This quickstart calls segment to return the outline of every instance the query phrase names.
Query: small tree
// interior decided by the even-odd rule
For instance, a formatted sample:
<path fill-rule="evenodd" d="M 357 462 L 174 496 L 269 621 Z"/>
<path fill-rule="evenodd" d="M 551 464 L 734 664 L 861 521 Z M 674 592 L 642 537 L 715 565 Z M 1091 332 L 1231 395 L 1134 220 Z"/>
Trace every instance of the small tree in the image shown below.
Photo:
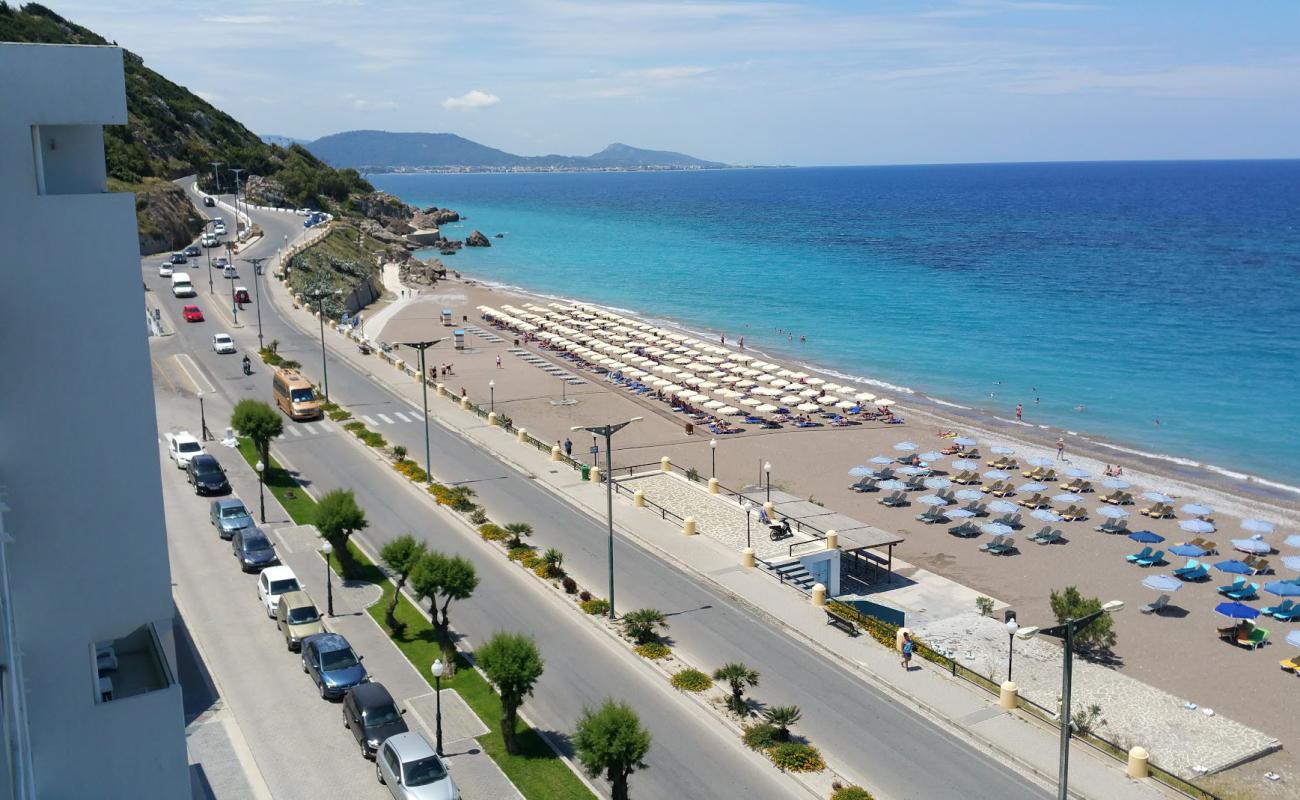
<path fill-rule="evenodd" d="M 801 710 L 796 706 L 774 706 L 766 709 L 763 713 L 763 717 L 766 722 L 776 727 L 776 739 L 782 742 L 790 741 L 789 727 L 797 723 L 801 718 Z"/>
<path fill-rule="evenodd" d="M 611 785 L 613 800 L 625 800 L 629 799 L 628 780 L 632 772 L 645 767 L 643 760 L 651 745 L 651 735 L 641 727 L 636 713 L 628 704 L 608 699 L 597 709 L 583 708 L 573 739 L 576 755 L 587 773 L 593 777 L 603 773 Z"/>
<path fill-rule="evenodd" d="M 658 641 L 658 629 L 668 627 L 664 613 L 652 608 L 643 608 L 625 614 L 622 620 L 623 630 L 625 634 L 634 640 L 636 644 L 641 645 Z"/>
<path fill-rule="evenodd" d="M 498 632 L 479 648 L 475 655 L 476 660 L 500 695 L 502 709 L 501 724 L 504 743 L 508 752 L 517 755 L 519 751 L 516 735 L 517 712 L 524 699 L 530 695 L 544 668 L 544 662 L 532 637 L 525 634 Z"/>
<path fill-rule="evenodd" d="M 398 633 L 401 625 L 394 615 L 401 591 L 413 570 L 424 556 L 428 547 L 422 542 L 417 542 L 411 534 L 404 534 L 384 544 L 380 552 L 380 559 L 393 575 L 395 582 L 394 591 L 385 610 L 385 620 L 391 632 Z"/>
<path fill-rule="evenodd" d="M 454 600 L 464 600 L 469 598 L 478 585 L 479 580 L 473 564 L 461 556 L 449 557 L 437 551 L 426 553 L 414 568 L 411 577 L 412 589 L 419 601 L 429 601 L 430 613 L 438 635 L 446 663 L 454 663 L 454 646 L 450 632 L 449 607 Z"/>
<path fill-rule="evenodd" d="M 516 548 L 522 546 L 522 537 L 532 537 L 533 529 L 530 524 L 522 522 L 516 522 L 505 525 L 504 528 L 511 536 L 508 544 L 508 548 Z"/>
<path fill-rule="evenodd" d="M 561 567 L 564 559 L 563 553 L 555 548 L 548 548 L 543 555 L 543 560 L 546 566 L 547 575 L 553 577 L 559 575 L 562 571 Z"/>
<path fill-rule="evenodd" d="M 731 662 L 717 669 L 713 675 L 713 680 L 726 682 L 730 685 L 731 694 L 728 700 L 728 706 L 736 713 L 740 715 L 748 713 L 748 706 L 744 698 L 744 692 L 747 687 L 757 687 L 759 680 L 759 673 L 749 668 L 741 662 Z"/>
<path fill-rule="evenodd" d="M 1069 619 L 1076 619 L 1101 611 L 1102 603 L 1098 598 L 1084 598 L 1075 586 L 1068 586 L 1061 592 L 1052 591 L 1050 595 L 1050 607 L 1059 624 Z M 1108 650 L 1115 646 L 1117 638 L 1110 615 L 1103 614 L 1082 630 L 1075 633 L 1073 640 L 1076 651 L 1084 651 L 1095 647 Z"/>
<path fill-rule="evenodd" d="M 403 462 L 406 458 L 409 449 L 403 445 L 395 445 L 392 449 L 393 455 L 396 462 Z"/>
<path fill-rule="evenodd" d="M 322 536 L 334 546 L 345 578 L 354 577 L 358 566 L 347 546 L 350 535 L 356 531 L 365 529 L 368 525 L 364 511 L 357 505 L 353 492 L 349 490 L 336 489 L 325 494 L 317 504 L 316 515 L 316 525 Z"/>
<path fill-rule="evenodd" d="M 283 432 L 283 417 L 267 403 L 252 399 L 244 399 L 237 403 L 232 413 L 231 424 L 239 434 L 248 438 L 253 442 L 260 460 L 269 466 L 269 443 Z"/>

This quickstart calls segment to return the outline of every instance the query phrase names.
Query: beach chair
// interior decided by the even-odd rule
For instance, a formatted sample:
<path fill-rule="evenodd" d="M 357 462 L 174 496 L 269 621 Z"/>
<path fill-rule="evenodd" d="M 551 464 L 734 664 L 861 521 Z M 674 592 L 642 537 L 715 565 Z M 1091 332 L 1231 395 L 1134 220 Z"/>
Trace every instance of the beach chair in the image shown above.
<path fill-rule="evenodd" d="M 982 487 L 981 491 L 988 493 L 995 493 L 1002 490 L 1008 484 L 1004 481 L 999 480 L 987 486 Z"/>
<path fill-rule="evenodd" d="M 1007 536 L 1003 541 L 988 548 L 987 552 L 994 555 L 1008 555 L 1017 550 L 1013 536 Z"/>
<path fill-rule="evenodd" d="M 919 466 L 921 460 L 917 454 L 913 453 L 911 454 L 903 455 L 895 459 L 898 463 L 904 466 Z"/>
<path fill-rule="evenodd" d="M 1163 550 L 1159 550 L 1146 557 L 1137 559 L 1134 563 L 1141 567 L 1149 567 L 1163 563 L 1165 554 Z"/>
<path fill-rule="evenodd" d="M 1140 611 L 1147 614 L 1159 613 L 1164 608 L 1168 605 L 1171 599 L 1168 594 L 1162 594 L 1154 601 L 1142 607 Z"/>
<path fill-rule="evenodd" d="M 1219 638 L 1226 641 L 1236 641 L 1239 637 L 1248 639 L 1250 631 L 1254 628 L 1254 623 L 1244 620 L 1241 624 L 1218 628 L 1215 629 Z"/>
<path fill-rule="evenodd" d="M 962 523 L 949 529 L 949 533 L 953 535 L 968 538 L 980 535 L 980 529 L 968 520 Z"/>
<path fill-rule="evenodd" d="M 1057 529 L 1053 529 L 1046 525 L 1043 529 L 1029 539 L 1040 545 L 1054 544 L 1063 541 L 1063 534 Z"/>
<path fill-rule="evenodd" d="M 1118 519 L 1116 520 L 1108 520 L 1097 529 L 1109 534 L 1125 534 L 1129 532 L 1127 519 Z"/>
<path fill-rule="evenodd" d="M 1279 661 L 1281 669 L 1287 671 L 1300 673 L 1300 654 L 1298 654 L 1292 658 Z"/>
<path fill-rule="evenodd" d="M 1007 537 L 1000 535 L 993 538 L 993 539 L 980 545 L 979 548 L 981 551 L 990 552 L 993 548 L 1001 546 L 1005 541 Z"/>
<path fill-rule="evenodd" d="M 943 490 L 936 492 L 936 496 L 937 496 L 944 500 L 946 504 L 953 505 L 958 502 L 952 489 L 947 490 Z"/>
<path fill-rule="evenodd" d="M 924 483 L 924 479 L 920 475 L 914 476 L 907 481 L 905 485 L 907 491 L 921 491 L 927 488 Z"/>
<path fill-rule="evenodd" d="M 949 521 L 939 506 L 934 506 L 916 517 L 917 520 L 929 524 L 940 523 Z"/>
<path fill-rule="evenodd" d="M 1016 527 L 1011 523 L 1017 516 L 1013 513 L 1008 513 L 992 521 L 995 523 L 1007 525 L 1009 527 Z"/>
<path fill-rule="evenodd" d="M 1280 605 L 1267 607 L 1260 610 L 1263 615 L 1274 616 L 1280 613 L 1284 617 L 1294 609 L 1295 605 L 1295 601 L 1290 599 L 1286 599 Z"/>
<path fill-rule="evenodd" d="M 1131 563 L 1137 562 L 1140 559 L 1150 556 L 1152 552 L 1152 547 L 1147 546 L 1137 553 L 1126 556 L 1126 560 Z"/>
<path fill-rule="evenodd" d="M 865 477 L 852 484 L 849 489 L 859 492 L 866 492 L 878 490 L 877 481 L 873 478 Z"/>
<path fill-rule="evenodd" d="M 1258 588 L 1257 584 L 1252 582 L 1239 588 L 1223 593 L 1231 599 L 1240 601 L 1253 599 L 1257 596 Z"/>
<path fill-rule="evenodd" d="M 1022 472 L 1023 477 L 1036 481 L 1041 481 L 1047 470 L 1047 468 L 1041 467 L 1035 467 L 1033 470 Z"/>
<path fill-rule="evenodd" d="M 1040 537 L 1050 534 L 1051 530 L 1050 525 L 1044 525 L 1040 530 L 1027 537 L 1027 540 L 1037 542 Z"/>
<path fill-rule="evenodd" d="M 1104 495 L 1099 498 L 1102 502 L 1117 505 L 1121 504 L 1124 493 L 1122 490 L 1116 490 L 1108 495 Z"/>
<path fill-rule="evenodd" d="M 1049 468 L 1043 475 L 1039 482 L 1048 483 L 1055 483 L 1058 479 L 1057 475 L 1054 469 Z"/>
<path fill-rule="evenodd" d="M 1238 577 L 1230 584 L 1225 586 L 1221 586 L 1217 588 L 1218 593 L 1226 595 L 1230 592 L 1239 590 L 1245 586 L 1246 582 L 1245 577 Z"/>
<path fill-rule="evenodd" d="M 1297 603 L 1288 610 L 1275 612 L 1272 616 L 1276 619 L 1289 622 L 1300 618 L 1300 603 Z"/>
<path fill-rule="evenodd" d="M 880 480 L 889 480 L 894 478 L 897 475 L 891 467 L 886 466 L 875 473 L 875 477 Z"/>
<path fill-rule="evenodd" d="M 1135 501 L 1132 493 L 1124 492 L 1121 500 L 1119 504 L 1122 505 L 1135 505 Z"/>
<path fill-rule="evenodd" d="M 1194 570 L 1184 574 L 1176 575 L 1181 579 L 1188 582 L 1197 582 L 1208 579 L 1210 576 L 1209 568 L 1200 563 Z"/>
<path fill-rule="evenodd" d="M 910 505 L 910 502 L 903 491 L 899 490 L 880 500 L 880 504 L 892 507 L 901 507 Z"/>
<path fill-rule="evenodd" d="M 1081 506 L 1072 505 L 1059 515 L 1067 521 L 1078 521 L 1087 519 L 1087 510 Z"/>
<path fill-rule="evenodd" d="M 1184 566 L 1173 571 L 1173 575 L 1179 578 L 1186 579 L 1186 576 L 1198 571 L 1201 565 L 1198 560 L 1189 558 Z"/>
<path fill-rule="evenodd" d="M 1196 537 L 1189 543 L 1201 548 L 1207 552 L 1207 554 L 1218 554 L 1217 547 L 1217 543 L 1213 541 L 1204 539 L 1200 537 Z"/>
<path fill-rule="evenodd" d="M 1005 498 L 1003 497 L 1015 496 L 1015 487 L 1010 482 L 1006 482 L 1003 486 L 996 490 L 991 491 L 990 493 L 998 497 Z"/>
<path fill-rule="evenodd" d="M 962 508 L 971 512 L 978 517 L 983 517 L 988 515 L 987 505 L 977 501 L 972 501 Z"/>
<path fill-rule="evenodd" d="M 1243 562 L 1249 566 L 1254 570 L 1254 574 L 1267 574 L 1274 571 L 1268 559 L 1252 555 L 1245 558 Z"/>
<path fill-rule="evenodd" d="M 1257 649 L 1265 644 L 1269 635 L 1269 630 L 1255 626 L 1250 632 L 1248 637 L 1243 641 L 1239 636 L 1238 643 L 1247 648 L 1253 650 Z"/>
<path fill-rule="evenodd" d="M 973 448 L 969 450 L 960 451 L 960 457 L 971 460 L 978 461 L 982 458 L 982 456 L 977 448 Z"/>
<path fill-rule="evenodd" d="M 949 477 L 955 483 L 966 485 L 972 482 L 971 479 L 972 473 L 968 470 L 963 470 Z"/>

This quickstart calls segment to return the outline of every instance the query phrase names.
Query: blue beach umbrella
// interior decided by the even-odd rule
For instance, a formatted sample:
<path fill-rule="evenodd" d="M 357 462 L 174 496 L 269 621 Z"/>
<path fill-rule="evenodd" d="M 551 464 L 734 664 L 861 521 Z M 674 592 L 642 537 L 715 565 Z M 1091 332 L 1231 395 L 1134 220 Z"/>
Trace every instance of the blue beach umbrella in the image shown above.
<path fill-rule="evenodd" d="M 1295 534 L 1288 536 L 1285 540 L 1285 544 L 1289 547 L 1300 548 L 1300 534 Z"/>
<path fill-rule="evenodd" d="M 1180 509 L 1183 513 L 1194 516 L 1199 517 L 1209 516 L 1213 514 L 1213 508 L 1207 505 L 1194 503 L 1183 504 Z"/>
<path fill-rule="evenodd" d="M 1040 457 L 1032 457 L 1028 459 L 1028 463 L 1033 466 L 1046 468 L 1052 466 L 1054 462 L 1051 458 L 1044 457 L 1038 456 Z"/>
<path fill-rule="evenodd" d="M 1241 527 L 1245 530 L 1255 533 L 1266 534 L 1274 533 L 1275 529 L 1274 524 L 1258 519 L 1246 519 L 1242 521 Z"/>
<path fill-rule="evenodd" d="M 1026 492 L 1042 492 L 1048 488 L 1046 485 L 1039 482 L 1031 482 L 1023 484 L 1019 487 L 1019 491 Z"/>
<path fill-rule="evenodd" d="M 964 489 L 956 492 L 955 497 L 960 500 L 967 501 L 975 501 L 983 499 L 983 494 L 981 491 L 972 489 Z"/>
<path fill-rule="evenodd" d="M 1106 488 L 1120 490 L 1131 488 L 1132 484 L 1128 481 L 1121 478 L 1115 478 L 1113 477 L 1103 480 L 1102 485 Z"/>
<path fill-rule="evenodd" d="M 1051 509 L 1041 508 L 1031 512 L 1030 516 L 1048 523 L 1054 523 L 1061 522 L 1063 518 Z"/>
<path fill-rule="evenodd" d="M 1285 641 L 1292 646 L 1300 647 L 1300 630 L 1295 630 L 1288 633 Z"/>
<path fill-rule="evenodd" d="M 1218 604 L 1215 608 L 1215 612 L 1231 619 L 1244 619 L 1248 620 L 1257 618 L 1260 614 L 1260 611 L 1247 605 L 1236 602 L 1225 602 Z"/>
<path fill-rule="evenodd" d="M 869 463 L 885 466 L 893 463 L 893 459 L 886 456 L 876 456 L 869 459 Z"/>
<path fill-rule="evenodd" d="M 1215 526 L 1211 523 L 1198 519 L 1186 520 L 1179 523 L 1179 527 L 1186 531 L 1198 534 L 1203 534 L 1215 532 Z"/>
<path fill-rule="evenodd" d="M 1010 527 L 1004 524 L 994 522 L 985 524 L 980 526 L 980 530 L 987 534 L 996 536 L 1009 534 L 1013 531 Z"/>
<path fill-rule="evenodd" d="M 1164 537 L 1157 534 L 1149 530 L 1144 530 L 1131 533 L 1127 537 L 1134 541 L 1145 544 L 1150 544 L 1159 543 L 1165 541 Z"/>
<path fill-rule="evenodd" d="M 848 471 L 849 476 L 860 477 L 872 475 L 876 472 L 872 468 L 864 466 L 855 466 Z"/>
<path fill-rule="evenodd" d="M 929 506 L 933 506 L 946 505 L 946 500 L 936 495 L 926 495 L 918 498 L 917 502 Z"/>
<path fill-rule="evenodd" d="M 915 443 L 908 441 L 896 443 L 893 447 L 896 451 L 905 452 L 910 452 L 915 451 L 918 447 Z"/>
<path fill-rule="evenodd" d="M 1077 468 L 1068 468 L 1064 470 L 1063 474 L 1069 477 L 1082 479 L 1089 477 L 1091 473 L 1085 470 Z"/>
<path fill-rule="evenodd" d="M 1295 571 L 1300 572 L 1300 556 L 1285 556 L 1281 559 L 1284 566 L 1288 569 Z"/>
<path fill-rule="evenodd" d="M 1272 549 L 1268 543 L 1261 540 L 1252 538 L 1250 539 L 1236 539 L 1230 540 L 1233 548 L 1246 553 L 1260 555 L 1270 553 Z"/>
<path fill-rule="evenodd" d="M 1273 581 L 1265 584 L 1264 590 L 1279 597 L 1291 597 L 1300 596 L 1300 584 L 1288 581 Z"/>
<path fill-rule="evenodd" d="M 989 504 L 989 510 L 995 513 L 1012 513 L 1018 510 L 1018 507 L 1014 504 L 1005 500 L 996 500 Z"/>
<path fill-rule="evenodd" d="M 1207 554 L 1207 551 L 1197 545 L 1189 544 L 1181 544 L 1169 548 L 1170 552 L 1175 555 L 1191 558 L 1198 558 Z"/>
<path fill-rule="evenodd" d="M 955 509 L 950 511 L 946 512 L 946 516 L 955 519 L 963 519 L 970 518 L 975 516 L 975 512 L 964 509 Z"/>
<path fill-rule="evenodd" d="M 879 488 L 891 491 L 905 490 L 906 486 L 902 481 L 894 480 L 887 480 L 879 483 Z"/>
<path fill-rule="evenodd" d="M 1172 498 L 1165 494 L 1157 491 L 1149 491 L 1143 493 L 1143 497 L 1148 500 L 1159 503 L 1168 503 L 1172 502 Z"/>
<path fill-rule="evenodd" d="M 1170 593 L 1175 592 L 1182 588 L 1182 582 L 1172 576 L 1159 574 L 1149 576 L 1142 581 L 1142 585 L 1147 588 L 1160 592 Z"/>
<path fill-rule="evenodd" d="M 1075 503 L 1083 500 L 1082 496 L 1076 493 L 1065 492 L 1052 497 L 1053 502 L 1066 503 Z"/>
<path fill-rule="evenodd" d="M 954 443 L 964 447 L 972 447 L 978 443 L 974 438 L 968 437 L 958 437 L 953 440 Z"/>
<path fill-rule="evenodd" d="M 1253 568 L 1238 560 L 1225 560 L 1215 564 L 1214 567 L 1219 570 L 1226 573 L 1246 575 L 1254 572 Z"/>
<path fill-rule="evenodd" d="M 1118 507 L 1108 505 L 1097 509 L 1096 515 L 1113 519 L 1122 519 L 1130 516 L 1128 512 Z"/>
<path fill-rule="evenodd" d="M 1005 480 L 1011 477 L 1009 472 L 1002 470 L 993 469 L 995 470 L 990 470 L 983 473 L 983 477 L 992 480 Z"/>
<path fill-rule="evenodd" d="M 1003 445 L 995 445 L 990 448 L 990 451 L 995 454 L 1004 455 L 1010 455 L 1014 454 L 1015 450 L 1009 446 Z"/>
<path fill-rule="evenodd" d="M 945 455 L 936 451 L 927 451 L 927 452 L 920 454 L 919 457 L 922 461 L 931 462 L 939 461 L 946 457 Z"/>
<path fill-rule="evenodd" d="M 925 480 L 924 485 L 928 488 L 935 490 L 941 490 L 946 489 L 952 486 L 952 481 L 946 478 L 938 477 L 933 477 Z"/>
<path fill-rule="evenodd" d="M 956 459 L 951 464 L 952 467 L 962 470 L 973 470 L 979 467 L 979 462 L 968 459 Z"/>

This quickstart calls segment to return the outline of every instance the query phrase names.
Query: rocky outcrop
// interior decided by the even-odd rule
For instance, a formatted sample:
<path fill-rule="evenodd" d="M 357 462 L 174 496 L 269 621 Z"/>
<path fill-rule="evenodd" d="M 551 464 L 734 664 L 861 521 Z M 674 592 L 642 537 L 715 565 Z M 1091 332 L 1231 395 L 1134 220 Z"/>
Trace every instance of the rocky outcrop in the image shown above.
<path fill-rule="evenodd" d="M 410 229 L 409 221 L 414 210 L 392 195 L 378 190 L 353 197 L 352 202 L 360 213 L 367 219 L 375 221 L 388 230 L 399 235 L 407 233 Z"/>
<path fill-rule="evenodd" d="M 251 205 L 269 206 L 277 208 L 282 208 L 288 206 L 283 185 L 277 181 L 258 175 L 251 175 L 242 188 L 246 199 Z"/>
<path fill-rule="evenodd" d="M 417 229 L 427 229 L 438 228 L 445 224 L 460 221 L 462 216 L 454 210 L 430 206 L 412 215 L 410 224 Z"/>
<path fill-rule="evenodd" d="M 475 229 L 465 240 L 465 245 L 469 247 L 491 247 L 491 243 L 487 236 Z"/>
<path fill-rule="evenodd" d="M 203 220 L 182 188 L 170 182 L 157 182 L 136 193 L 135 197 L 140 251 L 142 255 L 176 251 L 190 244 L 204 228 Z"/>
<path fill-rule="evenodd" d="M 431 286 L 435 285 L 437 280 L 445 278 L 447 274 L 447 270 L 440 260 L 435 258 L 425 262 L 413 258 L 401 266 L 399 274 L 401 282 L 408 287 Z"/>

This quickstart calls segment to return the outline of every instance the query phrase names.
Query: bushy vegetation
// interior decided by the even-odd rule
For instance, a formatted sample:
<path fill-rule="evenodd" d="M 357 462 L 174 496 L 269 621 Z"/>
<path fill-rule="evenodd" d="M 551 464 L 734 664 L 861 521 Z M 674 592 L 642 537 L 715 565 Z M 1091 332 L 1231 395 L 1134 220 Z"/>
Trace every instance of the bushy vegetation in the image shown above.
<path fill-rule="evenodd" d="M 713 686 L 713 681 L 706 673 L 694 668 L 686 668 L 674 674 L 671 680 L 672 685 L 676 688 L 684 691 L 699 692 L 707 690 Z"/>
<path fill-rule="evenodd" d="M 783 770 L 795 772 L 817 772 L 825 769 L 826 765 L 818 749 L 810 745 L 797 742 L 786 742 L 775 746 L 768 751 L 769 756 L 777 767 Z"/>
<path fill-rule="evenodd" d="M 586 600 L 580 602 L 580 606 L 585 613 L 592 615 L 600 615 L 607 614 L 609 610 L 609 604 L 607 600 L 592 597 L 593 598 Z"/>
<path fill-rule="evenodd" d="M 655 660 L 666 658 L 671 654 L 671 649 L 665 644 L 659 641 L 655 641 L 640 645 L 634 648 L 636 653 L 641 656 L 648 659 Z"/>
<path fill-rule="evenodd" d="M 859 786 L 853 785 L 848 786 L 840 786 L 834 790 L 831 796 L 831 800 L 874 800 L 873 795 L 865 789 Z"/>

